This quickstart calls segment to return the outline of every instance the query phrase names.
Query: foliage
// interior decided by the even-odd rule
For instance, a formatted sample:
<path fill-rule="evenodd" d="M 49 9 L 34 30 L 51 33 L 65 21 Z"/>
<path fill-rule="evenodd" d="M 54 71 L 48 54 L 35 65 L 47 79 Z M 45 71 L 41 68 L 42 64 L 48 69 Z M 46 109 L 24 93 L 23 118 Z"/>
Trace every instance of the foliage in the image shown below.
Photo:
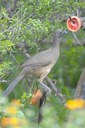
<path fill-rule="evenodd" d="M 70 16 L 75 14 L 77 9 L 80 8 L 81 10 L 85 9 L 85 4 L 84 0 L 80 1 L 70 0 L 37 0 L 19 0 L 15 1 L 16 4 L 14 5 L 14 0 L 4 0 L 0 2 L 0 89 L 4 90 L 11 82 L 17 75 L 20 71 L 20 64 L 26 59 L 22 47 L 20 47 L 22 43 L 26 46 L 26 49 L 29 54 L 32 55 L 46 48 L 46 47 L 50 47 L 49 43 L 48 44 L 43 42 L 44 38 L 50 40 L 47 42 L 49 42 L 52 37 L 54 31 L 58 28 L 67 29 L 66 27 L 66 23 L 62 22 L 65 20 Z M 52 79 L 56 79 L 57 80 L 57 84 L 56 84 L 58 87 L 66 97 L 64 98 L 68 99 L 68 97 L 73 97 L 74 90 L 77 84 L 81 72 L 85 66 L 85 59 L 84 61 L 85 53 L 84 46 L 78 46 L 74 45 L 75 40 L 71 32 L 68 31 L 68 35 L 64 37 L 62 43 L 63 43 L 61 47 L 61 54 L 59 59 L 57 63 L 52 70 L 52 72 L 48 76 Z M 36 86 L 37 84 L 33 79 L 29 78 L 29 82 L 32 87 L 33 88 L 31 88 L 25 85 L 29 85 L 28 84 L 27 80 L 23 80 L 19 85 L 9 97 L 10 100 L 14 98 L 12 97 L 16 97 L 20 98 L 23 105 L 23 108 L 19 108 L 20 111 L 27 117 L 29 126 L 34 127 L 34 126 L 37 127 L 37 125 L 35 126 L 35 121 L 33 125 L 32 123 L 37 114 L 37 107 L 29 105 L 30 97 L 32 96 L 33 90 L 33 89 L 37 88 Z M 47 127 L 47 126 L 55 128 L 60 128 L 67 116 L 67 111 L 61 103 L 59 99 L 52 94 L 52 95 L 48 97 L 45 108 L 44 107 L 43 114 L 45 115 L 43 120 L 41 124 L 41 127 Z M 79 30 L 76 34 L 80 42 L 85 41 L 84 36 L 85 34 L 83 30 Z M 8 106 L 9 102 L 3 107 L 5 109 L 6 106 Z M 6 83 L 2 82 L 4 80 L 8 81 Z M 66 42 L 65 45 L 63 42 Z M 53 113 L 50 112 L 52 111 Z"/>

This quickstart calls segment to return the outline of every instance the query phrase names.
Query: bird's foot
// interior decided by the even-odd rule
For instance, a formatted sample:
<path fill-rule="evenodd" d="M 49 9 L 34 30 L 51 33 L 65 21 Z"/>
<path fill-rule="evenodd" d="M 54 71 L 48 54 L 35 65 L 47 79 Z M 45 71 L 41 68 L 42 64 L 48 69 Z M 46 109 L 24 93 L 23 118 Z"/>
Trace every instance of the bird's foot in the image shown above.
<path fill-rule="evenodd" d="M 51 90 L 48 86 L 43 83 L 40 83 L 43 87 L 47 94 L 51 94 L 52 91 Z"/>

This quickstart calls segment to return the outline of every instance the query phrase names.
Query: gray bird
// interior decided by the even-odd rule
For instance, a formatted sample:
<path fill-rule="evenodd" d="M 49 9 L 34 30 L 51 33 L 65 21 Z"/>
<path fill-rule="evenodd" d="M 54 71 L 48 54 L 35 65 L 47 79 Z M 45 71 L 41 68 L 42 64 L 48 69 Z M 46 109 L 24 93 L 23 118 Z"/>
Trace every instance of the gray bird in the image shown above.
<path fill-rule="evenodd" d="M 41 85 L 50 92 L 50 88 L 46 86 L 43 82 L 44 79 L 48 74 L 51 70 L 53 66 L 54 66 L 57 61 L 59 57 L 59 53 L 60 49 L 59 51 L 60 47 L 59 49 L 61 38 L 62 36 L 67 33 L 66 31 L 62 31 L 60 28 L 59 30 L 55 31 L 53 39 L 53 42 L 52 47 L 46 50 L 41 52 L 30 58 L 25 62 L 21 65 L 22 69 L 22 71 L 20 73 L 12 83 L 11 83 L 3 94 L 3 96 L 8 96 L 19 82 L 26 76 L 32 74 L 34 76 L 36 76 Z"/>

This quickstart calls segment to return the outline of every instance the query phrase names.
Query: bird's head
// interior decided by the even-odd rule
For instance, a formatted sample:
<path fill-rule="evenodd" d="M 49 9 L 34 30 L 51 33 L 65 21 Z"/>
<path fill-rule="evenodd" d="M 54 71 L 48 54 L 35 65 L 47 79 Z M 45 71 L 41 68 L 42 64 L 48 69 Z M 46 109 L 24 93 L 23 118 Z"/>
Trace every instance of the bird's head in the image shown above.
<path fill-rule="evenodd" d="M 66 31 L 59 29 L 57 30 L 56 30 L 54 34 L 54 38 L 60 38 L 61 37 L 65 34 L 67 34 L 67 31 Z"/>

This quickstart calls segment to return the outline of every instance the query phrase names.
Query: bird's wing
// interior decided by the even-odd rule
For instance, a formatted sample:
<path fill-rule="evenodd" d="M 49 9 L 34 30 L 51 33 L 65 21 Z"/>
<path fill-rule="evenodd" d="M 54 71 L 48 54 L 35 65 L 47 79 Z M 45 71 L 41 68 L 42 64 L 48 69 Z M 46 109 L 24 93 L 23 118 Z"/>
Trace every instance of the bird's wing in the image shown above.
<path fill-rule="evenodd" d="M 49 49 L 45 51 L 43 51 L 30 58 L 24 63 L 21 65 L 22 68 L 30 66 L 31 67 L 38 67 L 45 66 L 51 63 L 52 57 L 52 53 L 50 49 Z"/>

